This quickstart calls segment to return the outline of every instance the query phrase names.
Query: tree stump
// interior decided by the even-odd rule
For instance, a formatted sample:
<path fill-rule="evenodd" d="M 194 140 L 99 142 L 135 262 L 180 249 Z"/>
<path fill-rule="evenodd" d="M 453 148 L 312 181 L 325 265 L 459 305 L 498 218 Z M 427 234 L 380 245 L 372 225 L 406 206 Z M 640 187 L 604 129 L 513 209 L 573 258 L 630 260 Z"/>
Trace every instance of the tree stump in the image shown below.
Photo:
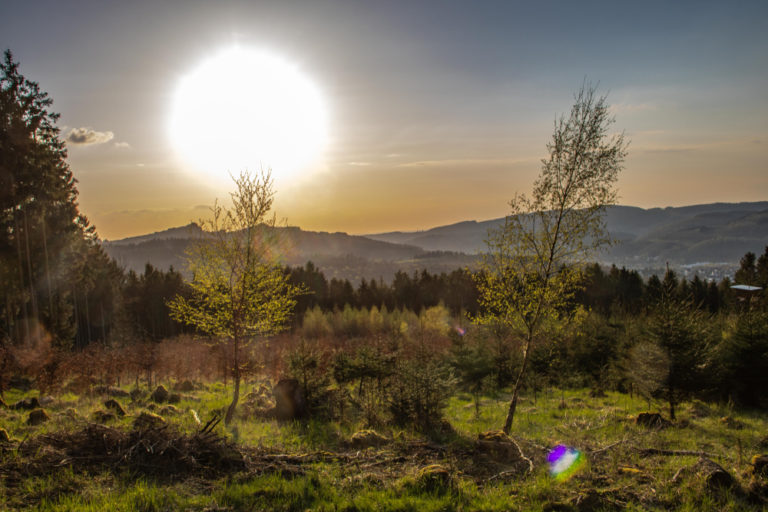
<path fill-rule="evenodd" d="M 168 401 L 169 396 L 169 392 L 167 390 L 163 385 L 159 385 L 153 392 L 151 395 L 151 399 L 156 403 L 160 403 Z"/>
<path fill-rule="evenodd" d="M 50 418 L 46 411 L 43 409 L 39 408 L 33 410 L 30 412 L 27 420 L 27 424 L 33 426 L 38 425 L 49 420 Z"/>
<path fill-rule="evenodd" d="M 713 490 L 723 490 L 733 488 L 736 483 L 734 477 L 718 464 L 711 460 L 702 457 L 694 464 L 693 469 L 699 477 L 703 479 L 708 489 Z"/>

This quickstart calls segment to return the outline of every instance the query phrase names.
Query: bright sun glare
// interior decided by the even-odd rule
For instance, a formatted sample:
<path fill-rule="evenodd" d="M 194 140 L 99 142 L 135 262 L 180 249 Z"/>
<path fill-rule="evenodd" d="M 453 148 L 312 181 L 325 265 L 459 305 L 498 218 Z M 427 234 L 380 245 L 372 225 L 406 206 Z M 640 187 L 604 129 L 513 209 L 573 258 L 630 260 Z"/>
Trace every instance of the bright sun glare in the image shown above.
<path fill-rule="evenodd" d="M 324 147 L 327 137 L 327 115 L 323 99 L 314 84 L 295 66 L 271 54 L 259 50 L 234 47 L 225 50 L 206 60 L 180 81 L 173 100 L 170 124 L 170 135 L 173 146 L 186 164 L 201 172 L 206 181 L 220 184 L 241 171 L 271 167 L 275 179 L 293 181 L 311 164 Z"/>

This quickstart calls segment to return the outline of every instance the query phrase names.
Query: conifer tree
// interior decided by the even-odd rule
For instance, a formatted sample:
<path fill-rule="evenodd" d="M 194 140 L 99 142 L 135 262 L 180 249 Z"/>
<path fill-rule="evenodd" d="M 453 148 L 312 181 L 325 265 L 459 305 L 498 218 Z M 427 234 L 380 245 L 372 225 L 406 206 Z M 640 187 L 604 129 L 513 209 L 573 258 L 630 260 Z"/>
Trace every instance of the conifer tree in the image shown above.
<path fill-rule="evenodd" d="M 97 274 L 106 271 L 112 279 L 119 280 L 119 274 L 107 268 L 112 264 L 96 244 L 96 231 L 78 210 L 76 180 L 66 160 L 67 150 L 56 125 L 59 115 L 50 111 L 52 100 L 36 83 L 22 76 L 10 50 L 5 50 L 0 69 L 0 279 L 4 284 L 0 324 L 9 338 L 16 341 L 33 341 L 48 334 L 60 345 L 71 344 L 81 317 L 91 330 L 99 323 L 100 338 L 106 331 L 103 311 L 78 310 L 78 304 L 84 306 L 95 301 L 111 311 L 113 295 L 105 296 L 106 290 L 97 290 L 97 281 L 88 280 L 84 273 L 85 268 L 101 267 Z M 91 314 L 96 320 L 96 324 L 90 321 Z"/>

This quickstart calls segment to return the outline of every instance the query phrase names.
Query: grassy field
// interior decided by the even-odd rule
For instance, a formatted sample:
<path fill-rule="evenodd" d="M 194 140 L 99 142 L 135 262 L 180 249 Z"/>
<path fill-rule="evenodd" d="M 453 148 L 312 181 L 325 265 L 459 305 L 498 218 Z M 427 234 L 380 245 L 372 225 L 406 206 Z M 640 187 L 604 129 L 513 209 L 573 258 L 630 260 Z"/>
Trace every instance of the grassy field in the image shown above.
<path fill-rule="evenodd" d="M 78 396 L 68 392 L 42 401 L 50 419 L 34 427 L 27 424 L 28 411 L 0 408 L 0 423 L 12 440 L 0 443 L 0 507 L 7 510 L 140 511 L 189 510 L 211 511 L 258 510 L 417 510 L 421 512 L 460 510 L 754 510 L 765 509 L 766 478 L 751 476 L 750 457 L 768 451 L 768 415 L 697 402 L 682 405 L 676 423 L 650 428 L 635 424 L 636 415 L 648 409 L 646 401 L 616 393 L 592 398 L 587 390 L 549 391 L 522 397 L 511 436 L 532 464 L 532 469 L 502 442 L 500 448 L 477 442 L 479 434 L 500 427 L 506 410 L 505 395 L 483 398 L 478 417 L 470 395 L 453 396 L 444 415 L 450 425 L 428 435 L 386 426 L 375 429 L 387 439 L 377 446 L 364 447 L 351 442 L 354 433 L 364 428 L 353 415 L 343 422 L 312 421 L 279 424 L 275 421 L 241 417 L 228 427 L 218 423 L 209 434 L 199 434 L 210 418 L 228 404 L 229 391 L 218 382 L 184 393 L 172 409 L 145 396 L 116 398 L 126 410 L 126 416 L 95 420 L 105 409 L 106 396 Z M 557 444 L 579 449 L 585 462 L 569 479 L 554 479 L 550 473 L 546 454 Z M 698 462 L 702 455 L 718 464 L 735 479 L 731 486 L 719 487 L 708 481 Z M 136 417 L 151 410 L 166 420 L 138 432 Z M 4 396 L 8 405 L 39 394 L 12 390 Z"/>

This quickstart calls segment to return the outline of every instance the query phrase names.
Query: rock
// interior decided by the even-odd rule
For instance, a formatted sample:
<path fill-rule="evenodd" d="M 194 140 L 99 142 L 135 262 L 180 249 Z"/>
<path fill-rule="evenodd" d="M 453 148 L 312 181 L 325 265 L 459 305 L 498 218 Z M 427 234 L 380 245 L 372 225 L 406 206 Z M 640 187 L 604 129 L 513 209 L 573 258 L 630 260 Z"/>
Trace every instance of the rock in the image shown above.
<path fill-rule="evenodd" d="M 38 408 L 30 411 L 26 424 L 33 426 L 38 425 L 47 421 L 49 421 L 50 417 L 44 409 Z"/>
<path fill-rule="evenodd" d="M 720 419 L 720 422 L 728 428 L 733 429 L 740 430 L 744 428 L 744 424 L 740 421 L 729 416 L 725 416 Z"/>
<path fill-rule="evenodd" d="M 190 392 L 195 390 L 196 388 L 195 384 L 189 380 L 185 380 L 175 384 L 173 390 L 180 392 Z"/>
<path fill-rule="evenodd" d="M 279 421 L 283 421 L 302 418 L 306 413 L 306 402 L 299 383 L 296 379 L 281 379 L 273 389 L 273 395 L 275 399 L 275 411 L 276 417 Z"/>
<path fill-rule="evenodd" d="M 440 464 L 432 464 L 419 470 L 417 477 L 417 481 L 421 487 L 428 492 L 444 492 L 453 488 L 453 479 L 448 469 Z"/>
<path fill-rule="evenodd" d="M 664 428 L 671 424 L 658 413 L 648 413 L 641 413 L 636 417 L 635 422 L 638 425 L 650 428 Z"/>
<path fill-rule="evenodd" d="M 159 385 L 153 392 L 150 397 L 154 402 L 158 403 L 162 403 L 168 401 L 169 396 L 170 396 L 168 391 L 163 385 Z"/>
<path fill-rule="evenodd" d="M 113 399 L 110 399 L 104 402 L 104 406 L 108 409 L 113 410 L 115 415 L 120 416 L 125 416 L 126 412 L 120 403 Z"/>
<path fill-rule="evenodd" d="M 12 409 L 19 410 L 31 410 L 35 409 L 40 408 L 39 400 L 35 397 L 31 397 L 20 400 L 11 406 Z"/>
<path fill-rule="evenodd" d="M 350 440 L 353 447 L 359 448 L 376 447 L 380 446 L 389 442 L 390 440 L 375 431 L 375 430 L 368 429 L 356 432 L 352 435 Z"/>
<path fill-rule="evenodd" d="M 116 416 L 114 413 L 101 410 L 97 410 L 92 413 L 92 418 L 98 423 L 105 423 L 116 420 Z"/>
<path fill-rule="evenodd" d="M 133 425 L 134 429 L 138 430 L 142 430 L 159 427 L 165 425 L 166 421 L 160 416 L 150 412 L 144 411 L 134 420 Z"/>
<path fill-rule="evenodd" d="M 749 472 L 754 475 L 762 477 L 768 478 L 768 455 L 754 455 L 750 461 L 750 467 Z"/>
<path fill-rule="evenodd" d="M 9 443 L 11 440 L 10 436 L 4 428 L 0 428 L 0 443 Z"/>

